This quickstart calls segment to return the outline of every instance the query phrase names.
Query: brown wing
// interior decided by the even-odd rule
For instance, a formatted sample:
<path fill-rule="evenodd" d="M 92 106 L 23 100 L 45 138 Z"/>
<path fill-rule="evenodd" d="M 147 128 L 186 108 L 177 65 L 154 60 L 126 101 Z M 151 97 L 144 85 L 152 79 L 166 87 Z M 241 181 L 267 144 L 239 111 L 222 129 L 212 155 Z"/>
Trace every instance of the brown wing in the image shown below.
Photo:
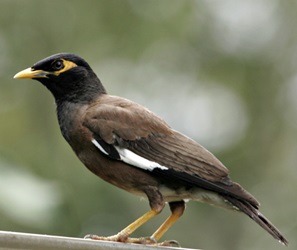
<path fill-rule="evenodd" d="M 114 146 L 125 148 L 146 159 L 157 163 L 168 168 L 169 171 L 158 171 L 163 175 L 189 184 L 196 185 L 218 192 L 226 194 L 234 195 L 238 198 L 248 200 L 255 206 L 258 206 L 258 202 L 248 193 L 242 189 L 239 185 L 231 181 L 228 176 L 228 170 L 213 154 L 191 139 L 172 129 L 160 118 L 145 108 L 131 101 L 118 97 L 106 95 L 102 95 L 95 104 L 90 107 L 86 113 L 84 121 L 84 125 L 90 129 L 96 137 L 104 143 L 103 147 L 109 152 L 114 152 Z"/>

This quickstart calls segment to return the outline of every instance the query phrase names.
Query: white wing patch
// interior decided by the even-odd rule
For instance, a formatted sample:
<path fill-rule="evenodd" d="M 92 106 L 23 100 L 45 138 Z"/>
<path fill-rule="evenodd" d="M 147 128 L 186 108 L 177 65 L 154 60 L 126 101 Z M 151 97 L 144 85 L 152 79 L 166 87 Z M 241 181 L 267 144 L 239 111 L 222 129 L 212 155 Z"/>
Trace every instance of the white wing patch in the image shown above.
<path fill-rule="evenodd" d="M 158 168 L 162 170 L 168 170 L 168 168 L 159 164 L 153 161 L 148 160 L 142 157 L 127 149 L 116 146 L 113 147 L 116 149 L 120 156 L 120 159 L 124 162 L 131 165 L 145 170 L 152 171 L 156 168 Z M 94 139 L 92 139 L 92 143 L 103 153 L 108 156 L 109 155 L 100 144 Z"/>
<path fill-rule="evenodd" d="M 94 139 L 92 139 L 92 143 L 103 153 L 106 155 L 108 155 L 108 154 L 98 142 Z"/>
<path fill-rule="evenodd" d="M 121 157 L 121 160 L 128 164 L 129 164 L 142 169 L 151 171 L 155 169 L 156 168 L 158 168 L 162 170 L 168 170 L 168 168 L 157 163 L 146 159 L 142 157 L 127 149 L 115 146 L 116 149 Z"/>

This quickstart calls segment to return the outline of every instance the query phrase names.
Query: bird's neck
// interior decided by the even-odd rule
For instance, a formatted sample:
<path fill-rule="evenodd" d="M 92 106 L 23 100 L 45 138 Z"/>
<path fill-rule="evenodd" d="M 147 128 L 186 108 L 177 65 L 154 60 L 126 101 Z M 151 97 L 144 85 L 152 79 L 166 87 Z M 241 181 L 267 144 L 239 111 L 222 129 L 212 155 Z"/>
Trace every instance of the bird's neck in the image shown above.
<path fill-rule="evenodd" d="M 88 104 L 92 102 L 102 94 L 106 94 L 106 90 L 99 79 L 94 72 L 87 72 L 88 74 L 81 77 L 76 77 L 70 78 L 70 75 L 60 76 L 59 82 L 52 82 L 45 79 L 40 80 L 51 92 L 53 95 L 58 106 L 59 105 L 65 102 L 75 103 L 82 104 Z"/>
<path fill-rule="evenodd" d="M 84 86 L 70 90 L 67 91 L 67 94 L 61 93 L 63 94 L 57 93 L 53 93 L 57 106 L 61 105 L 64 103 L 72 103 L 83 104 L 87 104 L 91 103 L 98 98 L 98 96 L 102 95 L 107 93 L 102 85 L 94 85 L 92 86 Z"/>
<path fill-rule="evenodd" d="M 75 129 L 76 120 L 79 119 L 79 115 L 88 105 L 80 103 L 76 103 L 65 101 L 61 102 L 56 103 L 57 107 L 57 116 L 60 127 L 62 134 L 66 140 L 66 141 L 70 142 L 71 140 L 71 134 Z"/>

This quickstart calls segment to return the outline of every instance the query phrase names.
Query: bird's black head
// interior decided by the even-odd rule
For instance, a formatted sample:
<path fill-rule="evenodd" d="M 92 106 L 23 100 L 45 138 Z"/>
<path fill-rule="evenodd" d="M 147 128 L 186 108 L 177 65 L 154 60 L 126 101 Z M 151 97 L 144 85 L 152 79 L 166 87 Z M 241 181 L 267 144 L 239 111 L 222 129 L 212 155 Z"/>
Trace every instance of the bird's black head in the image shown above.
<path fill-rule="evenodd" d="M 92 101 L 97 96 L 106 92 L 100 81 L 87 62 L 77 55 L 66 53 L 59 53 L 46 58 L 36 63 L 31 67 L 20 72 L 15 75 L 14 78 L 28 78 L 37 80 L 47 87 L 53 94 L 57 102 L 66 101 L 86 103 Z"/>

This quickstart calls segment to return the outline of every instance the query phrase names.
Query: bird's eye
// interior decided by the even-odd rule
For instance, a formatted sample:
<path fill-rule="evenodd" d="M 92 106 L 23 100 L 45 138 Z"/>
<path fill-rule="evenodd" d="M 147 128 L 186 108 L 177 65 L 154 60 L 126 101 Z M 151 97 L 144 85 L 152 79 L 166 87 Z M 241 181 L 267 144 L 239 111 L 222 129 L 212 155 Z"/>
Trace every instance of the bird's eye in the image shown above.
<path fill-rule="evenodd" d="M 64 66 L 64 65 L 62 60 L 58 60 L 52 63 L 52 68 L 55 70 L 59 70 L 65 67 Z"/>

